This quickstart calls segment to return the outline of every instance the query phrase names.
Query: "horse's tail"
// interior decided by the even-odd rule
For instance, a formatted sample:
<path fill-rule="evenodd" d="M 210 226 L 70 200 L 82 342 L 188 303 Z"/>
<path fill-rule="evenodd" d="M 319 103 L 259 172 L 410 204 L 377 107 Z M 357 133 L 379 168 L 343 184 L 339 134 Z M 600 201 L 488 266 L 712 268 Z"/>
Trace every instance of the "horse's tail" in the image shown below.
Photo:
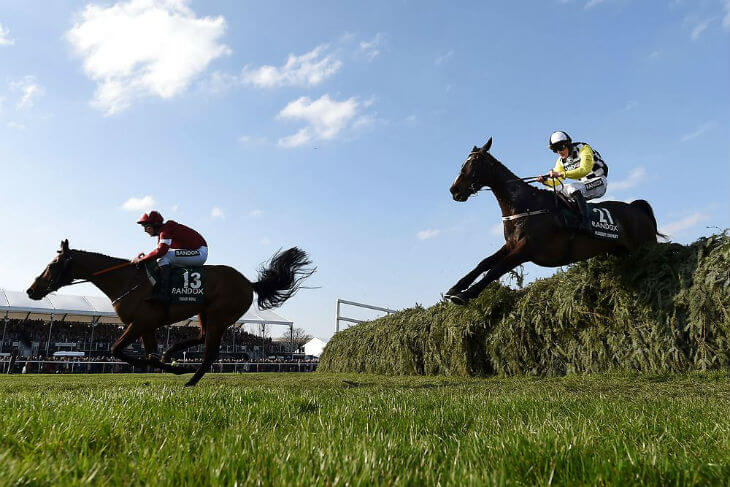
<path fill-rule="evenodd" d="M 283 252 L 277 252 L 266 265 L 262 264 L 258 272 L 258 281 L 252 284 L 257 296 L 258 305 L 260 309 L 268 309 L 278 307 L 297 292 L 302 281 L 314 273 L 316 268 L 308 267 L 312 264 L 306 253 L 297 247 L 293 247 Z"/>
<path fill-rule="evenodd" d="M 642 200 L 636 200 L 631 202 L 630 204 L 642 210 L 648 214 L 653 224 L 654 231 L 655 235 L 664 238 L 668 237 L 664 234 L 659 232 L 656 219 L 654 215 L 653 210 L 650 204 L 646 200 L 640 199 Z"/>

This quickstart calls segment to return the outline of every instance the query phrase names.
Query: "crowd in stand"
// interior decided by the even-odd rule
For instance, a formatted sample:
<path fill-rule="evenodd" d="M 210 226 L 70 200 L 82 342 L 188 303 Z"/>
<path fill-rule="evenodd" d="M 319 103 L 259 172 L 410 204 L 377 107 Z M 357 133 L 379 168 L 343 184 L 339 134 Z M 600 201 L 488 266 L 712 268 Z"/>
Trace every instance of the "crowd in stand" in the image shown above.
<path fill-rule="evenodd" d="M 3 334 L 0 344 L 0 371 L 6 371 L 11 361 L 17 362 L 14 368 L 27 372 L 63 373 L 68 372 L 121 372 L 133 370 L 131 366 L 118 364 L 118 360 L 111 356 L 110 347 L 123 332 L 123 325 L 106 323 L 86 323 L 59 321 L 25 320 L 11 319 L 0 323 L 0 330 Z M 220 358 L 213 370 L 224 371 L 313 370 L 318 360 L 310 358 L 306 359 L 300 354 L 292 354 L 287 343 L 274 341 L 249 333 L 238 327 L 231 327 L 225 333 L 222 341 Z M 171 344 L 200 336 L 200 327 L 196 322 L 189 325 L 168 326 L 156 330 L 159 354 Z M 196 346 L 173 357 L 177 362 L 188 363 L 200 362 L 203 346 Z M 131 346 L 131 353 L 139 355 L 144 352 L 140 341 Z M 83 356 L 58 356 L 53 352 L 83 352 Z M 244 362 L 253 365 L 243 368 L 236 365 Z"/>

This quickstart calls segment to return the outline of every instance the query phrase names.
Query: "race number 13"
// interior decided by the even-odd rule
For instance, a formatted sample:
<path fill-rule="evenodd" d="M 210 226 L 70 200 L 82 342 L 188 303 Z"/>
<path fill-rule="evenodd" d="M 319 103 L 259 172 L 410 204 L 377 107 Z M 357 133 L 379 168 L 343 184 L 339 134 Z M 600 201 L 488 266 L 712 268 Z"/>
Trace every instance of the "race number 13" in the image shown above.
<path fill-rule="evenodd" d="M 198 289 L 201 285 L 201 274 L 198 272 L 194 272 L 190 273 L 186 269 L 183 274 L 184 283 L 184 287 L 189 287 L 193 289 Z"/>

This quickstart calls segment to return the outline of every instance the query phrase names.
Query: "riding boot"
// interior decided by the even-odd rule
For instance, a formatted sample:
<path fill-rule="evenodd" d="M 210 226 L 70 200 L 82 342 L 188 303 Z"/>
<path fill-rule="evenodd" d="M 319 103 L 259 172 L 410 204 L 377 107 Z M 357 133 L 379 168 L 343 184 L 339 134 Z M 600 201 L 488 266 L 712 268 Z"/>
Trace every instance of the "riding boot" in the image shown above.
<path fill-rule="evenodd" d="M 592 230 L 589 215 L 587 203 L 583 195 L 580 191 L 577 191 L 573 193 L 572 192 L 571 196 L 576 204 L 580 217 L 579 230 L 583 230 L 592 235 Z"/>
<path fill-rule="evenodd" d="M 171 267 L 170 265 L 159 266 L 159 282 L 155 289 L 154 294 L 146 299 L 146 301 L 164 304 L 169 304 L 170 300 L 170 289 Z"/>

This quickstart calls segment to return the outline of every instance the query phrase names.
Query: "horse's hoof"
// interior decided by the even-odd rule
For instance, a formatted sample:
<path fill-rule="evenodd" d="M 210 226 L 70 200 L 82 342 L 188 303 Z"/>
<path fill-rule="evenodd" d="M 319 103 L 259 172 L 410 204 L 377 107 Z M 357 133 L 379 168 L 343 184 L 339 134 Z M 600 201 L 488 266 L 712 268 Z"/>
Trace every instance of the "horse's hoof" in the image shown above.
<path fill-rule="evenodd" d="M 467 304 L 469 300 L 468 296 L 467 296 L 463 293 L 458 293 L 454 295 L 445 295 L 445 298 L 449 300 L 454 304 L 462 306 Z"/>
<path fill-rule="evenodd" d="M 444 295 L 444 297 L 447 299 L 451 299 L 449 298 L 456 295 L 462 290 L 455 287 L 451 287 Z"/>
<path fill-rule="evenodd" d="M 191 380 L 184 385 L 185 388 L 193 387 L 198 383 Z"/>

